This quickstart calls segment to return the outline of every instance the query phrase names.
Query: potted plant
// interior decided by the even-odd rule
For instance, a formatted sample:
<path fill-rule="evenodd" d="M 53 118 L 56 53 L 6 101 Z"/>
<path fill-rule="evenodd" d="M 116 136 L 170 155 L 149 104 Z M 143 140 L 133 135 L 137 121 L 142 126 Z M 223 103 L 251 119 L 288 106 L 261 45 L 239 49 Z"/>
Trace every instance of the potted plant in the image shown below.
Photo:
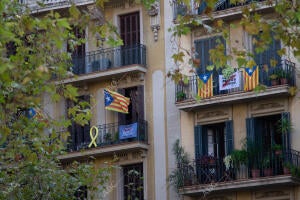
<path fill-rule="evenodd" d="M 272 149 L 275 153 L 275 155 L 281 155 L 282 153 L 282 146 L 278 144 L 274 144 L 272 147 Z"/>
<path fill-rule="evenodd" d="M 290 162 L 284 162 L 283 165 L 283 173 L 286 175 L 291 174 L 291 170 L 293 166 L 292 165 Z"/>
<path fill-rule="evenodd" d="M 244 149 L 239 150 L 235 149 L 237 150 L 233 150 L 231 154 L 230 153 L 232 161 L 233 165 L 233 166 L 236 170 L 236 175 L 238 180 L 239 179 L 248 178 L 248 169 L 247 165 L 248 161 L 248 155 L 246 150 Z"/>
<path fill-rule="evenodd" d="M 183 91 L 179 91 L 178 93 L 177 91 L 176 98 L 177 102 L 178 102 L 182 101 L 186 99 L 186 95 Z"/>
<path fill-rule="evenodd" d="M 279 80 L 280 80 L 280 83 L 281 85 L 289 83 L 288 82 L 288 74 L 285 70 L 281 69 L 277 71 L 277 75 Z"/>
<path fill-rule="evenodd" d="M 168 177 L 168 179 L 169 183 L 173 185 L 177 190 L 177 191 L 181 188 L 185 186 L 188 186 L 193 184 L 194 173 L 194 169 L 192 165 L 190 165 L 190 159 L 188 154 L 180 144 L 179 140 L 176 140 L 172 150 L 175 156 L 177 166 L 174 170 L 173 169 Z"/>
<path fill-rule="evenodd" d="M 273 174 L 273 169 L 271 167 L 271 160 L 269 155 L 264 158 L 262 163 L 263 171 L 264 176 L 272 176 Z"/>
<path fill-rule="evenodd" d="M 269 77 L 269 78 L 271 81 L 271 85 L 274 86 L 278 85 L 279 83 L 278 75 L 274 73 L 275 74 L 271 74 Z"/>
<path fill-rule="evenodd" d="M 262 144 L 251 139 L 247 139 L 246 142 L 247 151 L 248 157 L 249 165 L 251 168 L 251 172 L 252 178 L 255 178 L 260 177 L 260 170 L 258 166 L 258 165 L 260 162 L 260 155 L 262 151 Z"/>

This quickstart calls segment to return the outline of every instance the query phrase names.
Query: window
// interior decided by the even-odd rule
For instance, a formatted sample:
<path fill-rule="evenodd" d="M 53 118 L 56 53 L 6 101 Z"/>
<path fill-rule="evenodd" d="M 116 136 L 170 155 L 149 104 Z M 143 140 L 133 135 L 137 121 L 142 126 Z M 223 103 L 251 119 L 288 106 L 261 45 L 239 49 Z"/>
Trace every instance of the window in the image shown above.
<path fill-rule="evenodd" d="M 217 158 L 221 158 L 221 159 L 227 155 L 230 154 L 233 148 L 233 121 L 226 121 L 226 122 L 208 125 L 199 125 L 195 127 L 195 154 L 196 159 L 202 156 L 211 156 Z"/>
<path fill-rule="evenodd" d="M 265 152 L 271 152 L 272 146 L 276 145 L 281 145 L 285 149 L 290 149 L 290 141 L 289 130 L 286 134 L 282 134 L 282 132 L 281 123 L 285 123 L 286 122 L 290 123 L 290 114 L 288 113 L 282 113 L 282 114 L 259 117 L 251 118 L 246 119 L 247 131 L 247 139 L 254 141 L 262 146 L 262 150 Z"/>
<path fill-rule="evenodd" d="M 226 50 L 226 44 L 224 39 L 220 36 L 216 36 L 214 37 L 213 37 L 202 39 L 197 40 L 194 42 L 196 54 L 196 58 L 200 59 L 200 65 L 198 69 L 197 68 L 197 73 L 202 73 L 206 72 L 206 68 L 207 66 L 212 64 L 212 62 L 210 58 L 209 51 L 210 49 L 214 49 L 218 44 L 218 40 L 220 40 L 220 42 L 224 44 Z M 226 54 L 226 52 L 223 53 Z"/>
<path fill-rule="evenodd" d="M 267 65 L 269 68 L 271 65 L 270 59 L 277 61 L 277 65 L 279 65 L 281 62 L 281 58 L 278 54 L 277 51 L 281 49 L 281 44 L 280 40 L 275 40 L 274 38 L 274 34 L 271 34 L 272 40 L 270 44 L 269 44 L 267 48 L 264 52 L 260 53 L 259 54 L 255 53 L 255 45 L 253 45 L 254 49 L 253 48 L 254 54 L 254 59 L 256 63 L 256 64 L 261 65 Z"/>
<path fill-rule="evenodd" d="M 128 114 L 118 113 L 118 116 L 119 124 L 123 125 L 124 124 L 128 124 L 132 123 L 137 122 L 140 120 L 144 120 L 144 86 L 142 85 L 139 86 L 121 89 L 118 90 L 119 93 L 125 96 L 130 98 L 130 103 L 128 109 L 129 113 Z"/>
<path fill-rule="evenodd" d="M 140 25 L 139 12 L 129 13 L 131 14 L 121 15 L 120 18 L 120 34 L 122 41 L 123 39 L 124 46 L 128 46 L 136 44 L 140 44 Z"/>
<path fill-rule="evenodd" d="M 73 73 L 78 74 L 86 73 L 85 72 L 85 52 L 86 54 L 85 48 L 85 44 L 83 43 L 74 47 L 74 49 L 73 50 L 68 42 L 67 47 L 67 51 L 72 53 L 73 72 Z M 84 39 L 85 37 L 85 32 L 84 30 L 77 27 L 73 27 L 73 32 L 76 38 L 79 39 Z"/>
<path fill-rule="evenodd" d="M 143 165 L 141 162 L 140 164 L 136 164 L 123 166 L 123 170 L 124 180 L 123 185 L 124 183 L 124 200 L 143 199 L 144 199 L 144 191 L 143 186 L 144 188 L 143 181 Z"/>
<path fill-rule="evenodd" d="M 70 127 L 69 128 L 70 136 L 69 149 L 71 149 L 76 151 L 86 147 L 89 144 L 90 140 L 90 136 L 89 132 L 90 128 L 90 124 L 89 124 L 82 126 L 78 124 L 74 121 L 72 121 L 72 123 Z M 79 97 L 78 98 L 78 103 L 82 101 L 90 102 L 90 96 L 88 95 L 84 95 Z M 71 101 L 67 101 L 67 110 L 75 106 L 75 103 Z"/>

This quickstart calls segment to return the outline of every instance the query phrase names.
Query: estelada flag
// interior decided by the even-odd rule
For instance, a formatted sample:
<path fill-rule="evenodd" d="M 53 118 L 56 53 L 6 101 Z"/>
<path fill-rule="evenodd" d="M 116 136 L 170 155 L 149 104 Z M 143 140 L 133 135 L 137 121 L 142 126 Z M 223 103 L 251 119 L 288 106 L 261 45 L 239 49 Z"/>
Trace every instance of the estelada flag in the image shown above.
<path fill-rule="evenodd" d="M 114 111 L 128 114 L 128 107 L 130 103 L 130 98 L 124 96 L 116 92 L 112 91 L 108 89 L 104 89 L 104 95 L 105 109 Z"/>
<path fill-rule="evenodd" d="M 244 73 L 244 91 L 249 91 L 254 89 L 259 83 L 259 68 L 256 66 L 251 67 L 253 68 L 245 68 Z"/>
<path fill-rule="evenodd" d="M 203 84 L 202 83 L 202 87 L 199 87 L 198 85 L 198 95 L 202 98 L 208 98 L 213 96 L 213 82 L 212 73 L 210 72 L 208 73 L 198 74 L 199 79 L 201 80 Z"/>

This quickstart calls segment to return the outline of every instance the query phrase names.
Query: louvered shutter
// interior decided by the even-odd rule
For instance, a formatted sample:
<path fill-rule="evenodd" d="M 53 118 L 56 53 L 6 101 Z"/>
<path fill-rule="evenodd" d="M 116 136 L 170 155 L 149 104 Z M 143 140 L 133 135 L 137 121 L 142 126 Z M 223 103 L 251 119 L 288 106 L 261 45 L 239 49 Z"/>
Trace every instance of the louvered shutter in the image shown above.
<path fill-rule="evenodd" d="M 283 147 L 284 151 L 288 151 L 291 147 L 290 138 L 290 127 L 291 129 L 290 113 L 288 112 L 283 112 L 281 115 L 281 126 L 283 126 L 287 128 L 286 131 L 287 129 L 286 133 L 282 133 L 282 137 Z"/>
<path fill-rule="evenodd" d="M 281 61 L 281 57 L 278 55 L 277 51 L 281 49 L 281 44 L 280 40 L 275 40 L 274 38 L 274 34 L 271 34 L 272 40 L 268 47 L 264 52 L 257 54 L 255 53 L 254 59 L 257 64 L 260 65 L 266 65 L 270 67 L 270 60 L 276 60 L 278 65 L 279 65 Z M 256 47 L 254 45 L 254 51 Z"/>
<path fill-rule="evenodd" d="M 226 153 L 225 151 L 226 155 L 232 154 L 231 153 L 233 149 L 233 121 L 231 120 L 225 122 L 225 139 Z"/>
<path fill-rule="evenodd" d="M 207 129 L 204 127 L 200 125 L 196 125 L 198 126 L 195 126 L 194 131 L 195 149 L 195 157 L 196 159 L 204 155 L 207 155 L 208 153 L 208 140 Z"/>
<path fill-rule="evenodd" d="M 144 86 L 142 85 L 138 86 L 137 87 L 137 103 L 136 101 L 137 105 L 136 103 L 137 109 L 137 115 L 138 113 L 137 119 L 140 120 L 144 120 Z"/>

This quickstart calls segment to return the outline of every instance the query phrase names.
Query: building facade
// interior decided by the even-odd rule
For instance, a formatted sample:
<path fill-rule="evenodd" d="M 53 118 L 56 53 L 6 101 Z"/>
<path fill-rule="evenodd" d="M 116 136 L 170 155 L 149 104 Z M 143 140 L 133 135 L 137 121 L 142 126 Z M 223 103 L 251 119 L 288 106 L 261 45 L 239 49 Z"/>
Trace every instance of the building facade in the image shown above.
<path fill-rule="evenodd" d="M 233 4 L 228 1 L 219 1 L 216 5 L 212 15 L 214 19 L 222 19 L 228 25 L 224 28 L 228 32 L 229 40 L 224 40 L 221 34 L 215 34 L 202 27 L 193 27 L 191 33 L 181 38 L 182 46 L 190 50 L 195 49 L 198 68 L 195 72 L 188 74 L 188 81 L 180 82 L 167 86 L 167 97 L 173 99 L 175 103 L 167 102 L 167 115 L 168 167 L 170 171 L 176 169 L 183 178 L 179 192 L 184 199 L 235 200 L 271 200 L 279 199 L 292 200 L 300 198 L 299 181 L 299 155 L 300 126 L 298 122 L 300 118 L 299 105 L 299 91 L 294 96 L 290 91 L 295 87 L 299 88 L 299 62 L 292 55 L 280 57 L 277 53 L 283 47 L 283 43 L 278 39 L 273 38 L 266 51 L 262 53 L 254 53 L 255 46 L 253 42 L 254 36 L 249 35 L 240 23 L 242 10 L 245 6 L 249 6 L 252 2 L 248 1 L 243 4 Z M 207 71 L 207 66 L 212 65 L 209 50 L 215 48 L 220 42 L 225 46 L 224 55 L 230 55 L 233 49 L 252 51 L 254 60 L 257 65 L 251 68 L 242 68 L 238 69 L 236 59 L 232 60 L 227 64 L 237 69 L 228 79 L 224 78 L 221 70 Z M 205 5 L 192 6 L 190 10 L 182 4 L 173 4 L 173 9 L 169 8 L 165 11 L 166 29 L 175 25 L 177 15 L 184 15 L 189 12 L 200 17 L 204 22 L 209 24 L 210 19 L 205 14 Z M 189 162 L 177 163 L 172 153 L 172 146 L 177 138 L 191 158 Z M 276 20 L 273 7 L 265 1 L 256 1 L 256 12 L 260 13 L 264 20 Z M 166 66 L 171 65 L 172 62 L 166 51 Z M 270 60 L 277 61 L 273 68 Z M 174 18 L 166 16 L 168 11 Z M 229 154 L 234 161 L 229 162 Z M 166 49 L 170 46 L 166 40 Z M 169 191 L 169 195 L 173 195 L 173 191 Z M 256 90 L 263 85 L 263 89 Z"/>
<path fill-rule="evenodd" d="M 76 46 L 70 53 L 72 54 L 72 77 L 63 80 L 63 84 L 71 84 L 79 88 L 79 101 L 75 103 L 64 99 L 55 104 L 50 102 L 46 94 L 44 110 L 52 117 L 58 119 L 68 118 L 67 109 L 76 105 L 82 100 L 90 102 L 92 115 L 91 121 L 87 125 L 82 126 L 73 122 L 68 130 L 71 135 L 66 146 L 68 153 L 59 157 L 63 164 L 67 165 L 75 160 L 80 161 L 93 161 L 96 167 L 104 166 L 106 162 L 110 162 L 114 160 L 113 164 L 117 166 L 113 173 L 107 189 L 100 199 L 167 199 L 166 168 L 165 137 L 166 133 L 165 112 L 165 91 L 164 36 L 160 30 L 164 30 L 162 15 L 163 17 L 162 2 L 154 3 L 149 10 L 142 5 L 131 1 L 114 0 L 106 2 L 103 9 L 98 9 L 94 1 L 86 0 L 84 1 L 78 0 L 73 2 L 79 10 L 91 13 L 91 19 L 83 31 L 74 27 L 75 36 L 86 40 L 85 44 Z M 103 23 L 103 18 L 117 27 L 117 31 L 124 44 L 117 47 L 107 47 L 102 43 L 108 38 L 102 38 L 98 35 L 93 34 L 92 30 L 93 26 Z M 33 15 L 41 16 L 48 12 L 53 10 L 63 15 L 71 5 L 70 1 L 58 0 L 44 1 L 44 6 L 40 6 L 35 0 L 28 0 L 22 2 L 30 8 Z M 109 89 L 130 98 L 129 110 L 128 114 L 120 113 L 105 109 L 104 89 Z M 135 129 L 130 137 L 121 136 L 120 130 Z M 78 199 L 89 199 L 91 195 L 88 191 L 83 194 L 78 194 Z M 65 52 L 70 50 L 66 41 Z"/>

